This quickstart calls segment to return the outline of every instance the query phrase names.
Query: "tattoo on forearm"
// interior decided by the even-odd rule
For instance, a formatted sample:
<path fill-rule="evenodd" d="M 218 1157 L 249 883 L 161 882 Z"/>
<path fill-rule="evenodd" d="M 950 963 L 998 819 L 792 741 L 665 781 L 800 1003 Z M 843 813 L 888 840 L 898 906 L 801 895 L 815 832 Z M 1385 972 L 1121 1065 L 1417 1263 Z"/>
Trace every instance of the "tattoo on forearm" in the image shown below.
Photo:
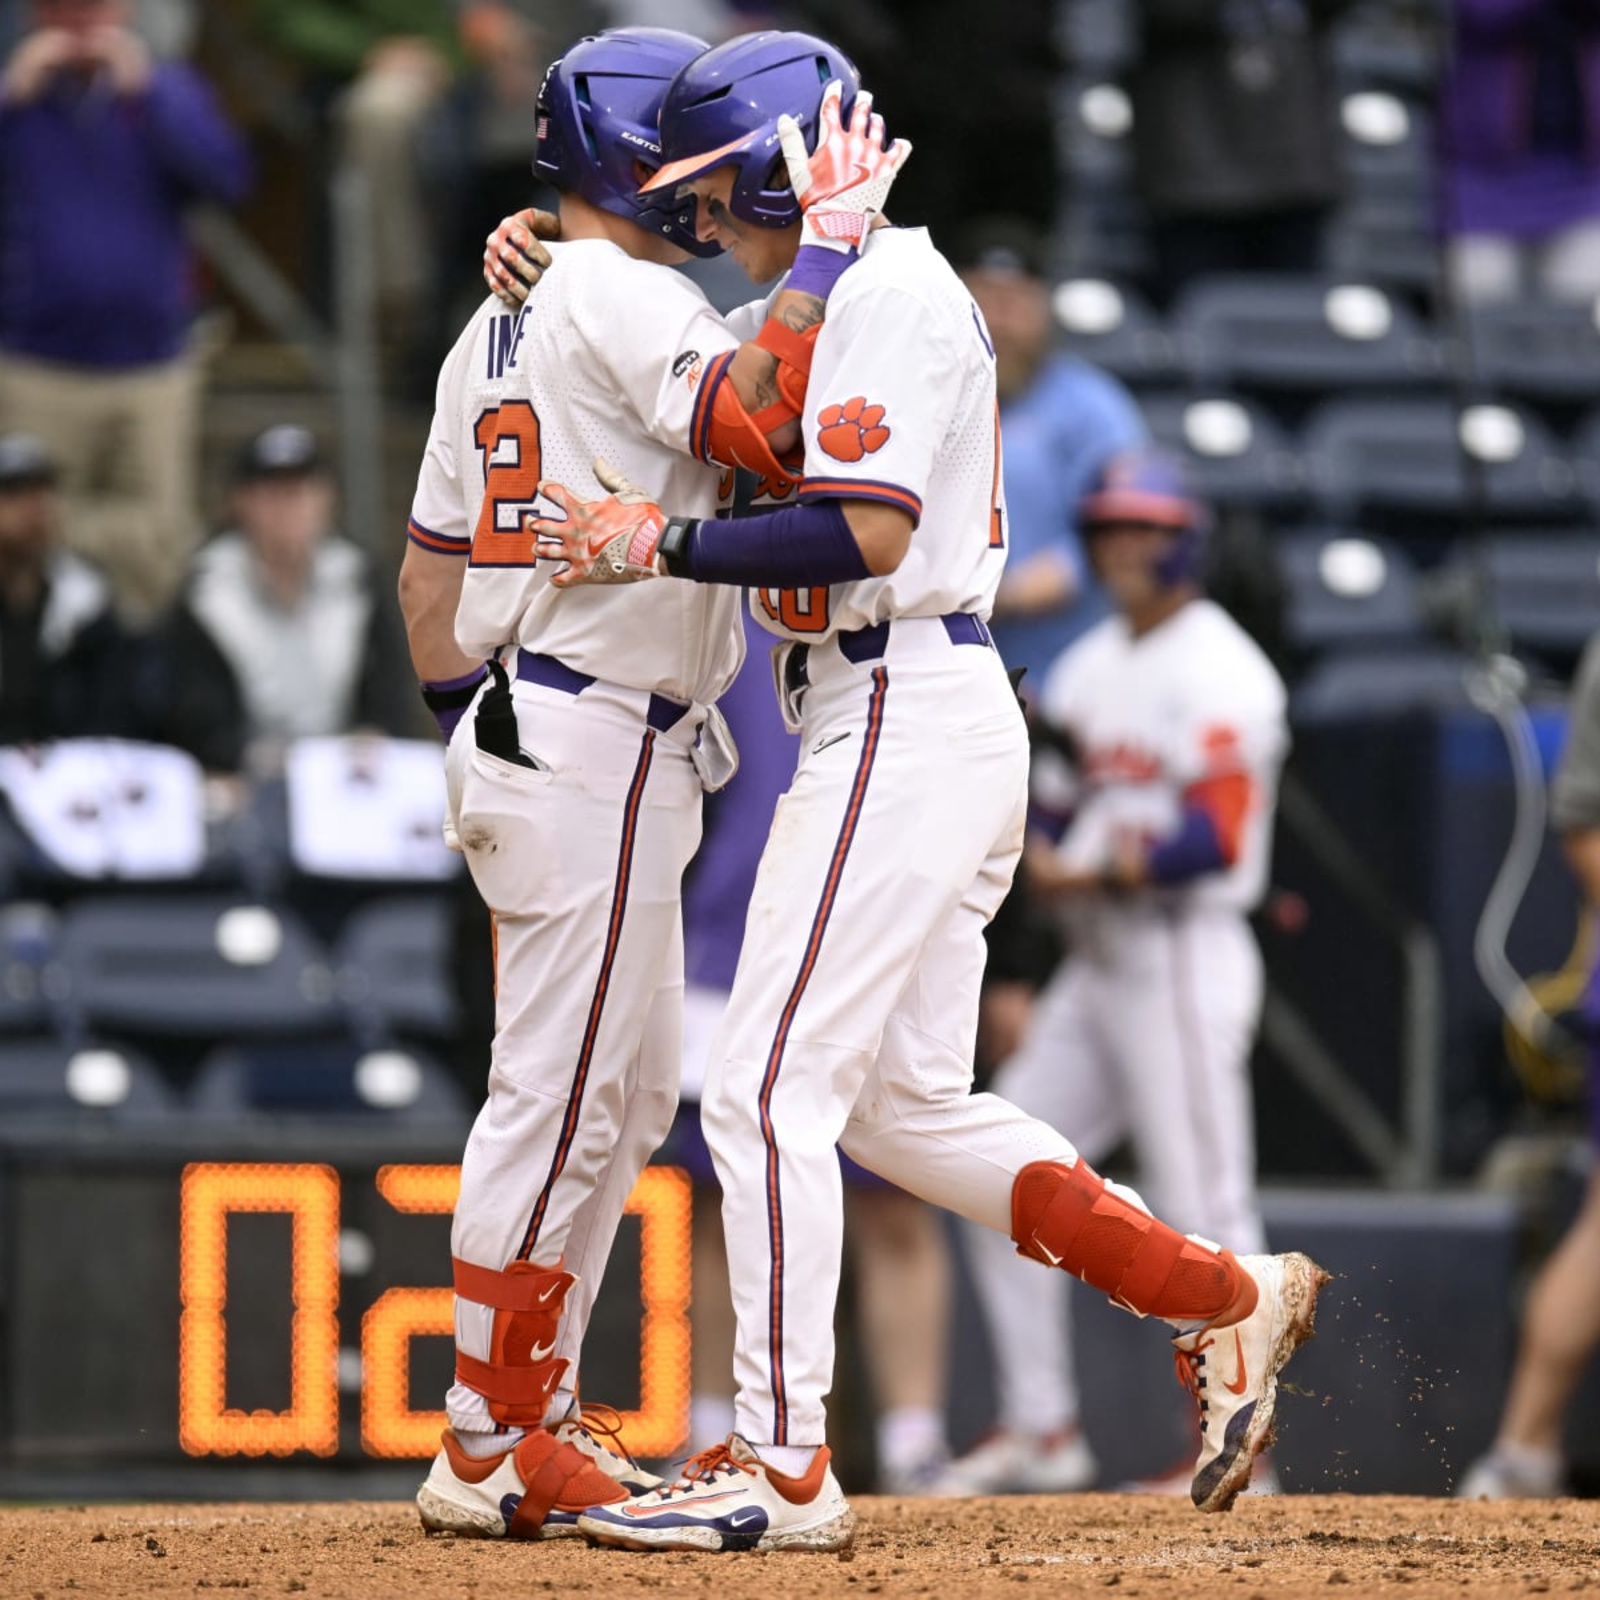
<path fill-rule="evenodd" d="M 782 305 L 774 307 L 775 313 L 784 326 L 796 333 L 803 333 L 825 320 L 826 303 L 822 298 L 799 291 L 785 291 Z"/>

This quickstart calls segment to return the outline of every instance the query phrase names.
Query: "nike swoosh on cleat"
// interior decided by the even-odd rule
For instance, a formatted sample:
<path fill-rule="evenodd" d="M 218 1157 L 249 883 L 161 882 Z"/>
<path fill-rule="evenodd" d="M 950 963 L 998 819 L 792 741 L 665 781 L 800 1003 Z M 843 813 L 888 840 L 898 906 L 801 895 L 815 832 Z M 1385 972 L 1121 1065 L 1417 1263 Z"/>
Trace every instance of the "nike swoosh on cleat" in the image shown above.
<path fill-rule="evenodd" d="M 1225 1381 L 1223 1387 L 1229 1392 L 1237 1396 L 1245 1393 L 1248 1385 L 1248 1374 L 1242 1348 L 1242 1340 L 1236 1328 L 1235 1335 L 1237 1370 L 1237 1377 L 1235 1381 Z"/>
<path fill-rule="evenodd" d="M 765 1514 L 759 1509 L 753 1507 L 730 1513 L 727 1519 L 729 1527 L 737 1530 L 751 1525 L 752 1521 L 765 1522 Z"/>
<path fill-rule="evenodd" d="M 1034 1243 L 1036 1247 L 1047 1259 L 1050 1266 L 1060 1266 L 1063 1258 L 1035 1239 Z"/>

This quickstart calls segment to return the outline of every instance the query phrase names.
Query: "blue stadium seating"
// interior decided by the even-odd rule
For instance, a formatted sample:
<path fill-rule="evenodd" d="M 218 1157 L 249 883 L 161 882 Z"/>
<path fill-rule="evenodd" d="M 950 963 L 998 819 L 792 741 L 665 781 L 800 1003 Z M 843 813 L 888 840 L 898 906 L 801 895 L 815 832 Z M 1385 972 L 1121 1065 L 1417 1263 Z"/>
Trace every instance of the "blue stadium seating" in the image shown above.
<path fill-rule="evenodd" d="M 212 1052 L 203 1062 L 188 1095 L 188 1109 L 202 1116 L 232 1116 L 257 1112 L 382 1116 L 398 1123 L 465 1116 L 467 1110 L 459 1088 L 439 1062 L 413 1046 L 370 1048 L 347 1041 L 254 1041 L 226 1045 Z"/>
<path fill-rule="evenodd" d="M 353 912 L 340 937 L 335 956 L 340 992 L 361 1035 L 380 1033 L 420 1034 L 437 1039 L 449 1035 L 457 1024 L 458 1012 L 451 967 L 452 905 L 444 895 L 410 895 L 379 898 Z"/>
<path fill-rule="evenodd" d="M 1579 510 L 1579 479 L 1549 429 L 1528 411 L 1511 407 L 1473 407 L 1464 412 L 1443 398 L 1399 400 L 1341 398 L 1326 402 L 1310 417 L 1300 439 L 1311 481 L 1325 514 L 1335 521 L 1359 520 L 1362 509 L 1381 508 L 1461 518 L 1477 503 L 1490 517 L 1557 522 Z"/>
<path fill-rule="evenodd" d="M 93 1115 L 114 1120 L 171 1115 L 176 1101 L 152 1065 L 137 1052 L 121 1045 L 91 1044 L 73 1045 L 53 1036 L 0 1041 L 0 1118 L 7 1121 L 26 1114 Z"/>
<path fill-rule="evenodd" d="M 1375 285 L 1325 282 L 1296 277 L 1240 275 L 1210 278 L 1195 284 L 1182 295 L 1173 313 L 1173 331 L 1201 385 L 1291 391 L 1398 389 L 1439 384 L 1443 370 L 1440 346 L 1409 308 Z"/>
<path fill-rule="evenodd" d="M 1424 629 L 1416 572 L 1407 554 L 1393 541 L 1350 532 L 1304 531 L 1282 536 L 1276 548 L 1287 595 L 1286 629 L 1289 641 L 1299 652 L 1316 653 L 1330 649 L 1393 644 L 1421 640 Z"/>
<path fill-rule="evenodd" d="M 131 895 L 80 900 L 66 909 L 61 926 L 61 957 L 67 980 L 67 1003 L 78 1025 L 93 1029 L 195 1039 L 334 1032 L 342 1027 L 331 967 L 324 951 L 293 914 L 216 896 L 164 897 Z"/>

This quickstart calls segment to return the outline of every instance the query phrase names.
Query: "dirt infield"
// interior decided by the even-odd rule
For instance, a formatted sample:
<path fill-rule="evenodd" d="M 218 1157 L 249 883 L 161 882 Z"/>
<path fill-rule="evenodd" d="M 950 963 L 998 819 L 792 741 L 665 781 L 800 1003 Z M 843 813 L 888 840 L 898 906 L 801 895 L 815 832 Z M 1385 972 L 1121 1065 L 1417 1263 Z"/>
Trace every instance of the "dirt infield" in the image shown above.
<path fill-rule="evenodd" d="M 1039 1594 L 1187 1598 L 1392 1593 L 1409 1599 L 1600 1592 L 1600 1502 L 1472 1504 L 1422 1499 L 1294 1496 L 1244 1501 L 1229 1518 L 1201 1518 L 1181 1502 L 1108 1496 L 954 1502 L 855 1499 L 860 1522 L 855 1548 L 844 1556 L 632 1554 L 591 1549 L 576 1540 L 517 1545 L 424 1538 L 407 1504 L 65 1507 L 0 1511 L 0 1595 L 10 1600 L 132 1600 L 234 1589 L 333 1600 L 368 1596 L 410 1600 L 480 1600 L 529 1594 L 675 1597 L 1018 1596 L 1018 1585 L 1035 1584 Z"/>

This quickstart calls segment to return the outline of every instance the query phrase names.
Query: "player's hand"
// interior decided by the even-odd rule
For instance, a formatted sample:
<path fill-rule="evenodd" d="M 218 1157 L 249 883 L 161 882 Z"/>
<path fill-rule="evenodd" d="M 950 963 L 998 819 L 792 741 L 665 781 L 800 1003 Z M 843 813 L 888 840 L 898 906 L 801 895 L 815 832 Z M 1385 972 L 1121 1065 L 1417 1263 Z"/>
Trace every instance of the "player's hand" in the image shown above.
<path fill-rule="evenodd" d="M 44 93 L 53 79 L 80 59 L 80 44 L 75 34 L 61 28 L 43 27 L 27 34 L 8 59 L 0 76 L 0 100 L 13 105 L 27 105 Z"/>
<path fill-rule="evenodd" d="M 597 584 L 630 583 L 657 576 L 656 551 L 667 520 L 659 505 L 601 457 L 595 460 L 595 475 L 610 493 L 602 500 L 582 501 L 557 482 L 540 483 L 539 492 L 567 512 L 565 521 L 528 520 L 538 558 L 566 561 L 566 569 L 552 576 L 552 584 L 560 589 L 582 583 Z"/>
<path fill-rule="evenodd" d="M 1036 835 L 1030 835 L 1025 843 L 1023 863 L 1030 889 L 1043 900 L 1063 899 L 1103 890 L 1106 886 L 1104 875 L 1097 872 L 1087 872 L 1064 861 L 1051 844 Z"/>
<path fill-rule="evenodd" d="M 551 264 L 552 258 L 539 239 L 557 240 L 561 237 L 559 219 L 550 213 L 530 208 L 504 218 L 487 237 L 484 258 L 484 275 L 488 288 L 504 303 L 514 309 L 520 306 Z"/>
<path fill-rule="evenodd" d="M 887 145 L 883 118 L 872 111 L 872 95 L 865 90 L 856 94 L 848 127 L 841 121 L 842 82 L 833 79 L 825 88 L 818 116 L 818 137 L 816 151 L 808 153 L 799 123 L 786 113 L 778 118 L 778 133 L 791 184 L 802 211 L 803 242 L 839 251 L 859 250 L 875 216 L 881 213 L 895 177 L 913 148 L 904 138 Z"/>
<path fill-rule="evenodd" d="M 126 98 L 142 96 L 149 87 L 154 68 L 151 50 L 136 33 L 125 27 L 106 26 L 91 30 L 86 37 L 84 51 L 89 60 L 103 65 L 116 94 Z"/>

